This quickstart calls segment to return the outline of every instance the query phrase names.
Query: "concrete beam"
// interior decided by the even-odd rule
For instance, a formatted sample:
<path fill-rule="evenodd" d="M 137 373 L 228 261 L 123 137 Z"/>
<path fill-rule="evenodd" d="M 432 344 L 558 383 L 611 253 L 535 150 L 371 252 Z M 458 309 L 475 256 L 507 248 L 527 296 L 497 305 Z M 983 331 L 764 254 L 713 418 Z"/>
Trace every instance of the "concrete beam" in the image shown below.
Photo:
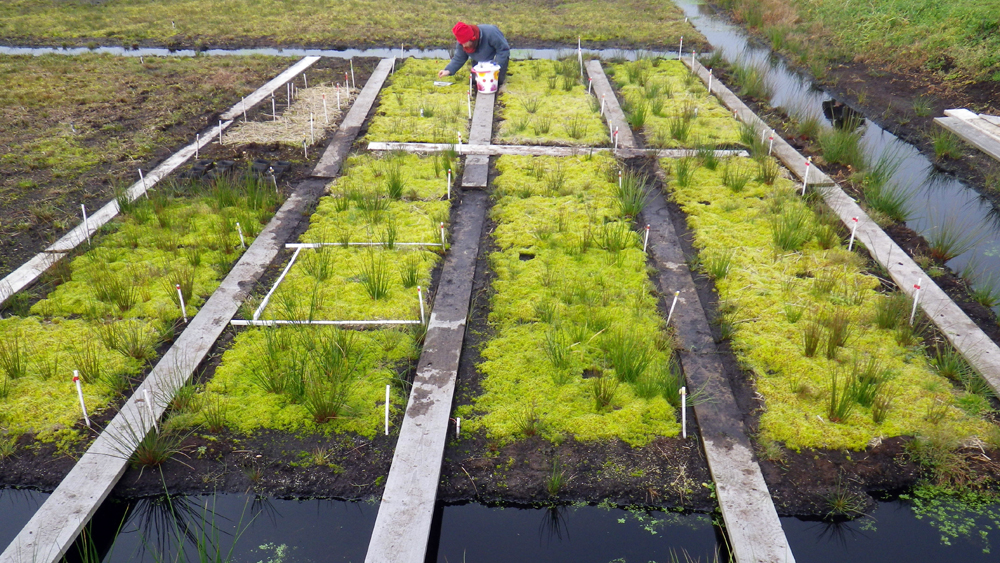
<path fill-rule="evenodd" d="M 424 563 L 430 534 L 460 357 L 471 298 L 472 283 L 487 204 L 487 194 L 481 191 L 470 191 L 462 194 L 454 222 L 456 228 L 451 249 L 445 259 L 423 349 L 413 384 L 366 558 L 366 563 Z"/>

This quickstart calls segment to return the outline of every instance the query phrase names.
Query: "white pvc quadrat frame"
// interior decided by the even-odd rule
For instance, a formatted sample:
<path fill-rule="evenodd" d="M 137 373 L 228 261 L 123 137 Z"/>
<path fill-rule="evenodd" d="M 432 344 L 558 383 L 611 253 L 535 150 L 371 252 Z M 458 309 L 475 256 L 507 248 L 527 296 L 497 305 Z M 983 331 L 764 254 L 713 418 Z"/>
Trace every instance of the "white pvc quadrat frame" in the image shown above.
<path fill-rule="evenodd" d="M 251 320 L 234 319 L 229 322 L 233 326 L 266 326 L 270 327 L 284 325 L 323 325 L 346 326 L 373 326 L 426 325 L 425 306 L 421 287 L 417 287 L 418 299 L 420 310 L 420 319 L 413 320 L 260 320 L 259 318 L 270 299 L 294 264 L 302 249 L 316 249 L 327 246 L 356 247 L 371 247 L 386 246 L 387 243 L 378 242 L 332 243 L 320 242 L 322 243 L 289 243 L 284 246 L 288 249 L 296 249 L 292 257 L 261 303 L 255 311 Z M 445 243 L 403 242 L 395 242 L 392 246 L 413 247 L 445 247 Z"/>

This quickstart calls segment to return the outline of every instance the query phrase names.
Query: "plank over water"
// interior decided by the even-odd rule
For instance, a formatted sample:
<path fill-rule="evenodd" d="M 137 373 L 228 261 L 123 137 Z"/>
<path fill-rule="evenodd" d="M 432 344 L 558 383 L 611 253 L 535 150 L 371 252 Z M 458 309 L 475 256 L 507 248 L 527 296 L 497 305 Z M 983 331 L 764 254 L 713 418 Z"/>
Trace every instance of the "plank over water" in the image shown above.
<path fill-rule="evenodd" d="M 167 351 L 136 391 L 13 541 L 0 556 L 0 563 L 43 563 L 59 561 L 126 470 L 129 458 L 138 442 L 153 426 L 153 418 L 159 419 L 166 410 L 175 393 L 188 379 L 207 354 L 255 283 L 291 237 L 304 214 L 324 192 L 325 181 L 311 178 L 299 185 L 240 259 L 174 344 Z M 326 151 L 344 155 L 355 138 L 341 134 Z M 351 108 L 367 114 L 369 108 L 358 108 L 364 102 L 360 96 Z M 327 170 L 338 169 L 340 164 L 327 159 Z M 151 406 L 144 402 L 146 392 L 151 397 Z M 373 95 L 367 99 L 368 105 L 375 100 Z M 338 133 L 345 129 L 343 122 Z"/>
<path fill-rule="evenodd" d="M 950 131 L 1000 162 L 1000 118 L 989 116 L 982 116 L 966 109 L 949 109 L 944 112 L 946 117 L 933 119 L 935 123 Z"/>
<path fill-rule="evenodd" d="M 366 558 L 366 563 L 424 563 L 427 550 L 459 363 L 471 298 L 473 276 L 487 204 L 487 193 L 478 190 L 464 192 L 454 220 L 456 227 L 453 242 L 443 266 L 422 353 L 420 358 Z"/>

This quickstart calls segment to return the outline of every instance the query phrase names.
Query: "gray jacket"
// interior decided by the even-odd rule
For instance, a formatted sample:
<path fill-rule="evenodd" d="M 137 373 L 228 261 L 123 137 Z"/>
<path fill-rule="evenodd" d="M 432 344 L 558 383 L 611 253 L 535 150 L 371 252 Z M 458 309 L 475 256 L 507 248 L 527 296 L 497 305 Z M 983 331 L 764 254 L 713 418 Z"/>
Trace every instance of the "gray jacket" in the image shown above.
<path fill-rule="evenodd" d="M 485 61 L 493 61 L 501 67 L 499 75 L 499 82 L 504 83 L 509 59 L 510 49 L 506 39 L 497 27 L 489 24 L 478 24 L 481 36 L 476 51 L 470 54 L 465 52 L 460 43 L 451 61 L 445 68 L 453 76 L 465 63 L 470 57 L 474 62 L 474 64 Z"/>

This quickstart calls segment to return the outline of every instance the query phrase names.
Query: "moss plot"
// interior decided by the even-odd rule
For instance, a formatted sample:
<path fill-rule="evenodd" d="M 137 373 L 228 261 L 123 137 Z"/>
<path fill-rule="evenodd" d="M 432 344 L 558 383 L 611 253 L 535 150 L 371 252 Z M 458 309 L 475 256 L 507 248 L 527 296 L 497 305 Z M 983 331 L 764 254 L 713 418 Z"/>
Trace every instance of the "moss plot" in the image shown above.
<path fill-rule="evenodd" d="M 637 61 L 613 64 L 606 71 L 619 87 L 623 101 L 623 109 L 634 129 L 644 132 L 648 145 L 659 148 L 687 148 L 709 145 L 720 147 L 740 145 L 739 128 L 728 110 L 713 96 L 709 95 L 707 88 L 680 60 L 641 59 Z"/>
<path fill-rule="evenodd" d="M 659 436 L 674 436 L 680 431 L 673 409 L 655 383 L 670 359 L 670 345 L 652 293 L 638 234 L 614 210 L 610 177 L 615 174 L 615 161 L 608 157 L 577 158 L 507 157 L 498 158 L 493 217 L 497 223 L 495 238 L 500 249 L 489 258 L 496 277 L 490 322 L 495 332 L 482 352 L 483 393 L 472 406 L 462 407 L 459 413 L 470 428 L 485 430 L 494 440 L 509 441 L 536 430 L 553 441 L 570 435 L 580 440 L 621 439 L 637 447 Z M 627 342 L 633 355 L 645 354 L 649 361 L 637 374 L 627 374 L 608 358 L 613 341 Z M 599 408 L 593 393 L 595 382 L 618 386 L 609 402 Z M 563 181 L 544 184 L 537 177 L 563 176 Z"/>
<path fill-rule="evenodd" d="M 733 328 L 732 347 L 756 376 L 756 387 L 765 398 L 766 410 L 760 419 L 763 436 L 784 443 L 791 448 L 863 449 L 873 438 L 943 431 L 954 436 L 984 435 L 985 422 L 957 407 L 967 393 L 955 391 L 947 380 L 933 372 L 919 348 L 899 345 L 894 331 L 875 327 L 874 320 L 878 305 L 889 297 L 877 292 L 878 280 L 862 272 L 862 260 L 836 243 L 825 251 L 812 234 L 822 229 L 813 212 L 800 201 L 791 182 L 779 179 L 774 188 L 752 181 L 738 194 L 723 185 L 723 166 L 714 171 L 698 167 L 686 188 L 673 183 L 673 194 L 687 214 L 704 265 L 724 256 L 733 257 L 727 274 L 715 281 L 722 300 L 723 322 Z M 841 394 L 846 389 L 855 359 L 863 362 L 876 357 L 890 377 L 885 392 L 894 405 L 880 424 L 873 421 L 873 407 L 857 404 L 841 423 L 829 421 L 833 374 L 838 376 Z M 825 355 L 827 329 L 822 328 L 819 349 L 813 357 L 804 356 L 804 329 L 839 310 L 848 314 L 852 328 L 845 347 L 838 347 L 832 360 Z M 800 229 L 809 234 L 799 251 L 776 250 L 771 227 L 781 214 L 791 214 L 802 209 L 809 220 Z"/>
<path fill-rule="evenodd" d="M 454 75 L 444 78 L 438 78 L 437 73 L 446 66 L 448 61 L 429 59 L 411 59 L 406 60 L 394 73 L 391 84 L 382 90 L 376 115 L 372 120 L 366 137 L 368 141 L 391 142 L 414 142 L 457 143 L 460 135 L 465 142 L 469 137 L 468 83 L 470 76 L 468 63 Z M 434 81 L 449 82 L 451 86 L 435 86 Z"/>
<path fill-rule="evenodd" d="M 161 184 L 149 199 L 139 199 L 103 230 L 110 232 L 94 241 L 94 247 L 69 263 L 64 282 L 31 309 L 36 316 L 4 319 L 0 328 L 0 430 L 15 436 L 30 432 L 43 441 L 57 440 L 62 448 L 82 436 L 74 426 L 83 418 L 70 375 L 79 369 L 90 415 L 98 414 L 129 388 L 128 378 L 136 376 L 154 359 L 156 342 L 171 332 L 174 323 L 181 315 L 175 284 L 182 284 L 189 318 L 194 315 L 242 251 L 234 223 L 240 221 L 248 246 L 276 208 L 276 196 L 263 181 L 237 185 L 226 181 L 214 184 L 209 195 L 192 185 Z M 17 377 L 16 362 L 6 360 L 23 356 L 24 371 Z"/>
<path fill-rule="evenodd" d="M 561 61 L 535 60 L 510 62 L 505 94 L 501 94 L 502 115 L 504 120 L 498 135 L 499 142 L 514 144 L 546 144 L 592 146 L 608 145 L 609 135 L 599 114 L 600 110 L 599 102 L 587 92 L 587 87 L 581 83 L 579 64 L 574 58 Z"/>
<path fill-rule="evenodd" d="M 242 332 L 231 349 L 226 352 L 214 378 L 207 384 L 202 403 L 223 405 L 228 426 L 243 433 L 263 428 L 359 433 L 370 438 L 382 430 L 385 386 L 398 380 L 400 370 L 420 355 L 415 335 L 408 329 L 351 331 L 315 326 L 252 328 Z M 445 199 L 448 161 L 445 156 L 422 157 L 400 153 L 380 156 L 356 155 L 348 158 L 343 175 L 330 186 L 330 195 L 322 197 L 302 242 L 320 242 L 440 242 L 440 224 L 448 225 L 450 202 Z M 428 288 L 432 269 L 440 259 L 440 251 L 401 246 L 373 248 L 334 246 L 318 251 L 305 248 L 266 308 L 264 318 L 332 320 L 418 320 L 417 284 Z M 375 299 L 367 291 L 375 276 L 384 276 L 386 296 Z M 391 401 L 394 414 L 405 406 L 406 394 L 394 385 Z M 330 365 L 343 359 L 350 367 L 331 370 Z M 186 423 L 202 420 L 192 415 Z M 354 340 L 348 346 L 342 343 L 345 338 Z"/>

